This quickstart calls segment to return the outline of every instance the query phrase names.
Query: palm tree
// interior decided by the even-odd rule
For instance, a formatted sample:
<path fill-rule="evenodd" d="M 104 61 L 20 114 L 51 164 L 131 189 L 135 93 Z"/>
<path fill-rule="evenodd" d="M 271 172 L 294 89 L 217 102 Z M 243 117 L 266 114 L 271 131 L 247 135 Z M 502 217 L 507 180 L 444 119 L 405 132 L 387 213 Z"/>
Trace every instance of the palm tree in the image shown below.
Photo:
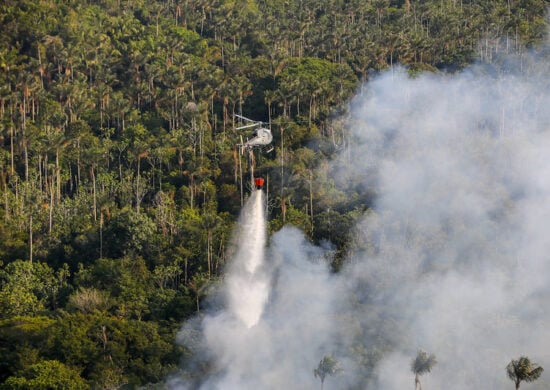
<path fill-rule="evenodd" d="M 320 378 L 321 382 L 321 390 L 323 389 L 324 381 L 327 375 L 334 375 L 343 371 L 339 366 L 339 362 L 331 355 L 325 355 L 319 363 L 318 367 L 314 371 L 314 376 Z"/>
<path fill-rule="evenodd" d="M 525 356 L 521 356 L 518 360 L 512 360 L 506 367 L 506 371 L 509 378 L 514 381 L 516 390 L 520 388 L 520 383 L 523 381 L 528 382 L 532 382 L 538 379 L 541 375 L 544 369 L 533 362 L 531 362 L 529 358 Z"/>
<path fill-rule="evenodd" d="M 437 362 L 434 355 L 428 355 L 428 353 L 422 350 L 419 350 L 416 358 L 412 360 L 411 367 L 412 372 L 415 374 L 415 389 L 422 390 L 422 387 L 419 378 L 419 376 L 425 373 L 429 373 L 433 367 Z"/>

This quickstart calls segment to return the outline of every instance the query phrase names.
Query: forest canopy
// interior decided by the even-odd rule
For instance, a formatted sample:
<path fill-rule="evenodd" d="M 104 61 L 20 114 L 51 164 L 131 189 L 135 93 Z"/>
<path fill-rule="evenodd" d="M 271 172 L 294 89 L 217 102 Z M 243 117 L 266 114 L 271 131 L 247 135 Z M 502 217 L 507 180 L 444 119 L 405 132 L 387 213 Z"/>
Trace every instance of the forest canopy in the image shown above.
<path fill-rule="evenodd" d="M 333 270 L 337 272 L 351 243 L 349 232 L 359 212 L 369 208 L 373 194 L 361 186 L 337 187 L 325 162 L 352 141 L 341 120 L 352 97 L 368 88 L 368 80 L 376 73 L 400 63 L 414 76 L 419 72 L 455 72 L 476 61 L 494 70 L 505 67 L 504 56 L 521 56 L 546 38 L 548 0 L 419 1 L 375 0 L 294 1 L 272 0 L 135 0 L 5 0 L 0 6 L 0 281 L 0 387 L 8 389 L 36 386 L 78 388 L 115 387 L 123 384 L 142 385 L 160 382 L 189 353 L 174 343 L 175 332 L 182 321 L 199 311 L 207 287 L 223 274 L 228 240 L 249 189 L 246 159 L 236 147 L 244 133 L 236 131 L 237 114 L 265 122 L 273 131 L 274 151 L 257 156 L 256 171 L 268 179 L 269 226 L 273 232 L 288 223 L 300 227 L 313 242 L 329 241 L 334 248 Z"/>

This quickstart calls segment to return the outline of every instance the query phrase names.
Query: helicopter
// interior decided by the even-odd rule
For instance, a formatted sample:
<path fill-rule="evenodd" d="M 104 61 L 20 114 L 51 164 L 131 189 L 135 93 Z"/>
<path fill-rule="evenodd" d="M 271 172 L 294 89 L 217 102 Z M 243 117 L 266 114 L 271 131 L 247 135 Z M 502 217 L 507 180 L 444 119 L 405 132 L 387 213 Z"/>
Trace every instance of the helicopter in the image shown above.
<path fill-rule="evenodd" d="M 265 122 L 257 121 L 253 120 L 240 115 L 235 114 L 236 117 L 244 121 L 249 122 L 248 124 L 235 128 L 239 130 L 250 128 L 254 128 L 252 133 L 252 137 L 245 142 L 240 144 L 241 148 L 241 152 L 243 155 L 245 150 L 250 151 L 255 148 L 260 148 L 264 147 L 268 145 L 272 142 L 273 138 L 271 130 L 267 128 L 262 126 Z M 267 152 L 271 151 L 272 149 L 271 147 Z"/>
<path fill-rule="evenodd" d="M 237 146 L 241 146 L 241 154 L 244 154 L 247 150 L 249 157 L 249 166 L 251 174 L 251 180 L 254 187 L 258 190 L 262 189 L 264 182 L 263 178 L 254 176 L 254 165 L 255 167 L 254 149 L 262 149 L 268 146 L 268 150 L 262 150 L 267 153 L 273 150 L 273 147 L 270 147 L 273 137 L 270 129 L 263 127 L 264 122 L 253 120 L 240 115 L 235 114 L 236 117 L 244 121 L 249 123 L 236 128 L 236 130 L 253 129 L 252 137 L 243 142 L 241 136 L 241 143 Z"/>

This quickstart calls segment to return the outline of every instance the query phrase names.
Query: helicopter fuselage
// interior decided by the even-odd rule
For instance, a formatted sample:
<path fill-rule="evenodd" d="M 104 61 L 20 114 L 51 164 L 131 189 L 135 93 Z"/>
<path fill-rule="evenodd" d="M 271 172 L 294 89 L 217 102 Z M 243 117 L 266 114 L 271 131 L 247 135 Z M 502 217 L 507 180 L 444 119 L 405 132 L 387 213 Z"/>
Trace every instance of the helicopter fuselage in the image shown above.
<path fill-rule="evenodd" d="M 260 127 L 255 129 L 253 133 L 253 137 L 245 142 L 243 146 L 248 149 L 253 148 L 257 146 L 261 147 L 269 144 L 272 142 L 273 138 L 271 131 L 266 128 Z"/>

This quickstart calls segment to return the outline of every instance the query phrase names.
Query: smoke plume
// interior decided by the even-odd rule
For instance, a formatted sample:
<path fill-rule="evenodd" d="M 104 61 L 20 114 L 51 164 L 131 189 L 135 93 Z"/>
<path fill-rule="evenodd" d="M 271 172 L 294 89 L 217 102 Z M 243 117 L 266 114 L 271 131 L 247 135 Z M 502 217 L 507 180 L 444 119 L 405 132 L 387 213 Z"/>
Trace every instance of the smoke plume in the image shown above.
<path fill-rule="evenodd" d="M 235 236 L 235 250 L 219 293 L 211 293 L 210 304 L 221 309 L 212 311 L 185 324 L 178 336 L 178 341 L 190 350 L 196 358 L 184 371 L 180 377 L 171 379 L 168 384 L 172 389 L 225 389 L 232 390 L 253 389 L 314 388 L 316 383 L 313 370 L 325 353 L 332 353 L 338 336 L 334 325 L 332 309 L 342 297 L 328 270 L 325 251 L 308 243 L 301 232 L 295 228 L 285 227 L 272 237 L 270 247 L 266 249 L 266 230 L 263 193 L 259 190 L 254 192 L 242 210 Z"/>
<path fill-rule="evenodd" d="M 525 56 L 518 65 L 511 61 L 499 70 L 475 66 L 459 74 L 429 74 L 411 78 L 404 69 L 394 69 L 375 77 L 353 101 L 347 122 L 354 141 L 333 166 L 334 180 L 345 188 L 349 182 L 360 183 L 365 193 L 375 194 L 374 204 L 356 224 L 354 248 L 341 272 L 332 275 L 328 270 L 325 251 L 309 243 L 298 229 L 287 227 L 274 234 L 261 262 L 244 273 L 237 266 L 229 269 L 222 293 L 227 298 L 221 309 L 189 322 L 180 333 L 179 340 L 202 358 L 170 384 L 173 389 L 316 389 L 321 385 L 312 372 L 324 355 L 332 354 L 344 370 L 342 374 L 326 377 L 325 389 L 370 389 L 387 390 L 413 388 L 415 378 L 409 367 L 419 348 L 435 355 L 438 362 L 431 372 L 421 377 L 423 389 L 480 389 L 513 388 L 504 370 L 509 361 L 524 355 L 550 370 L 550 156 L 550 91 L 543 62 Z M 550 388 L 546 372 L 538 381 L 528 385 L 532 389 Z M 250 290 L 257 299 L 242 299 Z M 205 366 L 210 374 L 207 378 L 200 376 Z"/>
<path fill-rule="evenodd" d="M 355 98 L 349 125 L 358 140 L 351 149 L 351 156 L 367 156 L 366 164 L 346 166 L 347 174 L 377 194 L 373 210 L 357 226 L 357 248 L 347 271 L 355 283 L 354 294 L 363 305 L 365 312 L 357 315 L 363 328 L 384 342 L 364 338 L 363 344 L 386 351 L 371 376 L 368 388 L 389 389 L 413 387 L 410 363 L 419 348 L 436 355 L 438 362 L 432 373 L 421 379 L 426 389 L 504 388 L 513 384 L 506 378 L 504 368 L 511 359 L 525 354 L 544 367 L 550 365 L 550 313 L 547 309 L 550 287 L 550 96 L 547 82 L 536 68 L 520 73 L 511 68 L 500 74 L 488 74 L 484 68 L 472 68 L 458 75 L 425 75 L 412 79 L 402 70 L 388 72 L 369 84 L 366 96 Z M 544 376 L 529 388 L 548 388 L 549 383 Z"/>

